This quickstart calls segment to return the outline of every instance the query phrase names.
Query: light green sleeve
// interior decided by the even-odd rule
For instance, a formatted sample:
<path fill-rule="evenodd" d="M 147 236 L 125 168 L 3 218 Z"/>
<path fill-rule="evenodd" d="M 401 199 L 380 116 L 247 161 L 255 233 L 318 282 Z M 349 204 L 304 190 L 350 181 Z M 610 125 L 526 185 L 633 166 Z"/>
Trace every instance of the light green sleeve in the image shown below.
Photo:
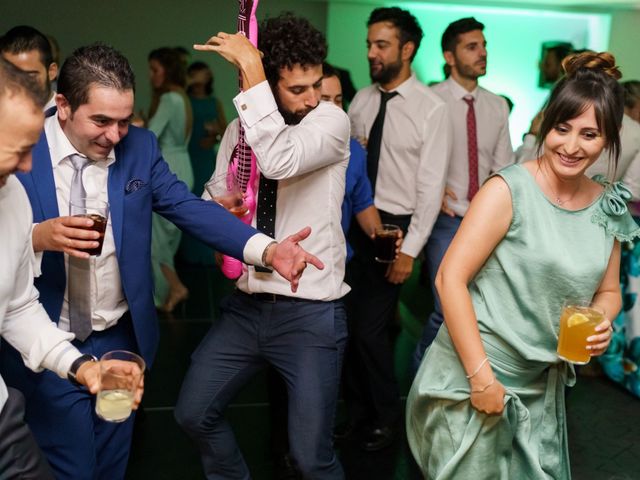
<path fill-rule="evenodd" d="M 153 117 L 149 119 L 148 129 L 152 131 L 156 136 L 159 139 L 168 126 L 172 115 L 175 110 L 173 106 L 174 98 L 173 100 L 174 95 L 171 91 L 161 95 L 159 105 Z"/>

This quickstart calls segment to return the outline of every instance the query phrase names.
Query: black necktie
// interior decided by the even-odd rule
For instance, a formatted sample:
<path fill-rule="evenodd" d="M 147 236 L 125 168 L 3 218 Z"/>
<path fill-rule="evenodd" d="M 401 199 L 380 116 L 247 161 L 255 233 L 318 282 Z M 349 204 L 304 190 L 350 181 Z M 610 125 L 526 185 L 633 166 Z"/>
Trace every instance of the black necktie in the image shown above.
<path fill-rule="evenodd" d="M 266 178 L 262 173 L 260 177 L 258 196 L 257 211 L 256 221 L 258 230 L 275 239 L 275 229 L 276 207 L 278 181 Z M 258 272 L 270 273 L 272 270 L 262 267 L 255 267 Z"/>
<path fill-rule="evenodd" d="M 381 143 L 387 102 L 392 98 L 398 94 L 398 92 L 388 92 L 380 91 L 381 95 L 379 111 L 371 128 L 367 145 L 367 166 L 368 176 L 371 182 L 372 190 L 375 195 L 375 188 L 377 177 Z"/>

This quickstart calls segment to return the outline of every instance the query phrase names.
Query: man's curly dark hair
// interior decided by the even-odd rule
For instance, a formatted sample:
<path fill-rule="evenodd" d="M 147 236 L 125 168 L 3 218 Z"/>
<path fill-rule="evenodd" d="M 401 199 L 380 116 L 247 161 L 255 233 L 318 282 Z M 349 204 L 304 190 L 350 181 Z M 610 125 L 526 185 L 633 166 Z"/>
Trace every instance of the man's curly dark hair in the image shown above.
<path fill-rule="evenodd" d="M 321 65 L 327 56 L 327 45 L 324 35 L 305 18 L 297 17 L 290 12 L 285 12 L 276 17 L 264 20 L 260 25 L 258 39 L 258 48 L 264 53 L 263 64 L 267 79 L 272 88 L 276 85 L 280 77 L 280 69 L 285 68 L 291 69 L 294 65 L 298 64 L 304 68 L 312 66 Z"/>

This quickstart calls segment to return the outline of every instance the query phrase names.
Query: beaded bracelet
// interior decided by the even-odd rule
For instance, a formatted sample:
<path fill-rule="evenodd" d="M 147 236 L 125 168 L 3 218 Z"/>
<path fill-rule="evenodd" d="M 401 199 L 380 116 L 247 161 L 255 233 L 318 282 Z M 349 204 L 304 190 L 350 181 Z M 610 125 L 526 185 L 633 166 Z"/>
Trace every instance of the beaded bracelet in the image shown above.
<path fill-rule="evenodd" d="M 484 392 L 491 386 L 495 383 L 495 376 L 488 384 L 483 387 L 479 389 L 473 390 L 472 388 L 471 393 L 482 393 Z"/>
<path fill-rule="evenodd" d="M 480 370 L 488 360 L 488 357 L 484 357 L 486 358 L 482 361 L 471 375 L 466 375 L 466 378 L 469 379 L 473 378 Z"/>

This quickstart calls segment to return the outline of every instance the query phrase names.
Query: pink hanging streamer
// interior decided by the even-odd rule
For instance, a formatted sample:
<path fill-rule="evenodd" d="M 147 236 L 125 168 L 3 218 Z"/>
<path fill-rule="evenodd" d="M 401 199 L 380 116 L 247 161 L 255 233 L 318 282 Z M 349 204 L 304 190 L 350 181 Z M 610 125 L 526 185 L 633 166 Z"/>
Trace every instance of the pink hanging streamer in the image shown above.
<path fill-rule="evenodd" d="M 251 224 L 257 207 L 256 194 L 258 185 L 259 175 L 255 156 L 246 141 L 243 127 L 239 121 L 239 132 L 238 141 L 233 151 L 229 164 L 229 172 L 236 176 L 237 181 L 244 194 L 244 200 L 249 212 L 240 218 L 244 223 Z M 258 33 L 258 25 L 256 15 L 258 0 L 239 0 L 238 31 L 244 33 L 253 45 L 257 47 Z M 227 256 L 223 256 L 222 271 L 227 278 L 237 279 L 247 267 L 240 260 Z M 242 92 L 242 76 L 239 72 L 239 88 Z"/>

